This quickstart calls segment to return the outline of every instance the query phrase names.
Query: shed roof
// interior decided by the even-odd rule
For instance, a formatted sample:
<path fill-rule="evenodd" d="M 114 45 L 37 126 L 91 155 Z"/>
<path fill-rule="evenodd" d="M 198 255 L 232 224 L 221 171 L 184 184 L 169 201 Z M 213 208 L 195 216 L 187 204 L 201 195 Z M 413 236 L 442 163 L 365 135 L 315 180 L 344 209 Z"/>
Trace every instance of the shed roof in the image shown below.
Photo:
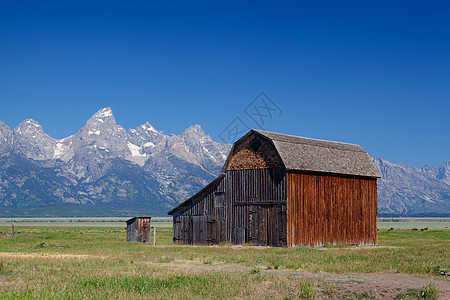
<path fill-rule="evenodd" d="M 270 140 L 278 152 L 283 163 L 287 170 L 293 170 L 319 172 L 349 175 L 380 178 L 380 174 L 374 165 L 369 155 L 359 145 L 330 141 L 307 138 L 277 133 L 259 130 L 252 130 L 234 144 L 226 161 L 222 171 L 224 172 L 236 144 L 247 138 L 252 134 L 256 134 Z"/>
<path fill-rule="evenodd" d="M 127 221 L 127 224 L 134 221 L 134 220 L 139 219 L 147 218 L 151 219 L 151 217 L 149 216 L 135 216 L 137 217 L 133 217 L 125 221 L 126 223 Z"/>

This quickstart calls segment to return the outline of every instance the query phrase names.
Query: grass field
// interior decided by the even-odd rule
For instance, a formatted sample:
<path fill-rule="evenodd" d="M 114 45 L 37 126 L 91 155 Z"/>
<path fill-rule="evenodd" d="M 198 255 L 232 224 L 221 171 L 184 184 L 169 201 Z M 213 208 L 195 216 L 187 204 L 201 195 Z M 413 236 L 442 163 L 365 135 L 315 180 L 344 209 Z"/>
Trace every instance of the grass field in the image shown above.
<path fill-rule="evenodd" d="M 338 280 L 342 274 L 358 274 L 365 277 L 378 272 L 408 274 L 405 280 L 419 279 L 436 281 L 445 288 L 450 282 L 438 275 L 440 269 L 450 269 L 449 230 L 412 231 L 408 230 L 388 232 L 380 229 L 378 247 L 346 247 L 338 246 L 319 248 L 300 248 L 296 249 L 222 245 L 210 247 L 172 246 L 171 228 L 166 226 L 167 220 L 152 223 L 157 227 L 157 246 L 125 242 L 126 232 L 124 223 L 109 220 L 117 225 L 100 226 L 101 222 L 88 222 L 81 227 L 79 222 L 65 222 L 63 226 L 45 226 L 38 222 L 31 226 L 24 220 L 15 224 L 15 237 L 10 236 L 12 224 L 0 225 L 0 299 L 127 299 L 132 298 L 183 299 L 202 298 L 206 299 L 241 298 L 285 299 L 306 298 L 339 299 L 346 297 L 358 299 L 380 298 L 393 299 L 392 295 L 418 297 L 420 286 L 415 289 L 387 287 L 377 292 L 355 280 Z M 312 274 L 335 274 L 332 281 Z M 433 291 L 441 289 L 430 286 Z"/>
<path fill-rule="evenodd" d="M 396 218 L 378 218 L 377 224 L 379 229 L 387 229 L 391 228 L 398 229 L 411 229 L 415 228 L 420 229 L 427 227 L 432 230 L 450 229 L 450 218 L 414 218 L 398 217 Z"/>

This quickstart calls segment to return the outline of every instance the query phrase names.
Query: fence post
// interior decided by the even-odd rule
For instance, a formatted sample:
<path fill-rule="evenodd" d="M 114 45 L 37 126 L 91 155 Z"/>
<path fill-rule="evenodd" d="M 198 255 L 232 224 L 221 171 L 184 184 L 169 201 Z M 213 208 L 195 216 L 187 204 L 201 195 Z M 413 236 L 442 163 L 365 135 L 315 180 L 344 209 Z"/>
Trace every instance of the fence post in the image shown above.
<path fill-rule="evenodd" d="M 156 228 L 154 225 L 153 230 L 153 245 L 156 245 Z"/>
<path fill-rule="evenodd" d="M 15 232 L 14 228 L 14 224 L 12 224 L 12 237 L 14 237 Z"/>
<path fill-rule="evenodd" d="M 151 223 L 146 223 L 145 225 L 147 229 L 146 231 L 148 235 L 145 239 L 148 244 L 150 244 L 151 236 Z M 148 237 L 148 241 L 147 239 Z"/>

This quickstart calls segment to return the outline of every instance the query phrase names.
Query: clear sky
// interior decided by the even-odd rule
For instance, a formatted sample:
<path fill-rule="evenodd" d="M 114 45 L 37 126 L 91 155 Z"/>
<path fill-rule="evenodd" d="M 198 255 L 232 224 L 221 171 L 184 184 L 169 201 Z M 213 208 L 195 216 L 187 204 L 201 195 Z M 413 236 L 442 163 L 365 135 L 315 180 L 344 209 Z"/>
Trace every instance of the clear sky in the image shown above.
<path fill-rule="evenodd" d="M 281 111 L 271 111 L 273 119 L 267 118 L 263 129 L 290 134 L 359 144 L 372 156 L 419 167 L 425 164 L 439 165 L 450 158 L 450 7 L 448 2 L 420 1 L 251 1 L 204 1 L 156 1 L 0 1 L 0 120 L 13 128 L 26 118 L 36 119 L 51 137 L 60 138 L 73 134 L 100 108 L 111 106 L 118 123 L 128 129 L 149 121 L 153 126 L 167 134 L 178 134 L 191 124 L 199 124 L 215 141 L 220 141 L 223 130 L 237 117 L 251 128 L 261 127 L 245 113 L 245 107 L 257 104 L 251 102 L 261 91 L 265 92 Z"/>

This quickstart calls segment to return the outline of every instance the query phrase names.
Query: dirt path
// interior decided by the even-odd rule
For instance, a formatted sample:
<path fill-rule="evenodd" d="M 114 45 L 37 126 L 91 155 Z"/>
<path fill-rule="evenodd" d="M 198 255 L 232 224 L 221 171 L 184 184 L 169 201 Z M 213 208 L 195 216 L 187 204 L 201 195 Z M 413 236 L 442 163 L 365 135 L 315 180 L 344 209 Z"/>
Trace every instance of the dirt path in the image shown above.
<path fill-rule="evenodd" d="M 367 295 L 372 296 L 378 299 L 393 299 L 397 294 L 405 292 L 409 289 L 417 289 L 431 283 L 441 292 L 440 299 L 450 299 L 450 280 L 446 278 L 441 278 L 437 276 L 423 277 L 414 276 L 409 274 L 395 273 L 381 273 L 359 274 L 353 274 L 349 275 L 345 274 L 304 273 L 293 272 L 294 276 L 313 278 L 327 281 L 331 285 L 339 288 L 336 292 L 342 296 L 346 294 L 353 295 Z M 270 270 L 264 272 L 270 272 Z"/>
<path fill-rule="evenodd" d="M 433 275 L 426 277 L 416 276 L 409 274 L 391 272 L 362 274 L 342 274 L 314 273 L 286 270 L 260 270 L 261 273 L 284 276 L 294 276 L 300 278 L 309 278 L 318 280 L 317 293 L 318 299 L 342 299 L 347 297 L 351 299 L 394 299 L 399 293 L 404 293 L 409 289 L 418 289 L 428 284 L 433 284 L 440 293 L 439 299 L 450 299 L 450 278 Z M 174 268 L 187 269 L 208 272 L 249 272 L 252 268 L 237 267 L 218 265 L 209 266 L 174 264 L 169 264 Z M 334 292 L 330 294 L 330 289 Z"/>

